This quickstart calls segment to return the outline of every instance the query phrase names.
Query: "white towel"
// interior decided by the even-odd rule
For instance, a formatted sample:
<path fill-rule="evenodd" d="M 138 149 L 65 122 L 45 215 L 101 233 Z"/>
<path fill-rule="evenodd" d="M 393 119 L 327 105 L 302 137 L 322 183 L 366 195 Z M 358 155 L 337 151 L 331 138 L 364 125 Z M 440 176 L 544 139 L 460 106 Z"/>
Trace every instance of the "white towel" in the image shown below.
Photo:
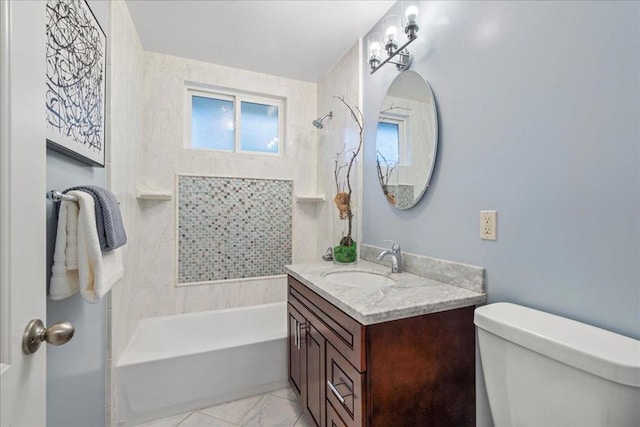
<path fill-rule="evenodd" d="M 73 202 L 66 203 L 66 220 L 61 231 L 62 212 L 65 205 L 61 205 L 58 227 L 57 239 L 62 239 L 61 243 L 57 240 L 54 257 L 54 269 L 51 281 L 50 295 L 51 299 L 61 299 L 70 296 L 79 289 L 86 302 L 97 303 L 124 275 L 121 249 L 105 252 L 101 251 L 96 228 L 95 209 L 93 197 L 89 194 L 82 191 L 71 191 L 66 194 L 74 196 L 78 199 L 78 208 L 74 221 L 73 210 L 68 208 Z M 75 223 L 77 232 L 77 248 L 74 254 L 73 243 L 73 237 L 69 234 L 74 228 Z M 77 266 L 72 262 L 75 254 L 77 261 Z M 60 264 L 64 265 L 64 270 L 59 268 Z M 59 255 L 59 249 L 65 256 Z"/>
<path fill-rule="evenodd" d="M 120 248 L 107 252 L 102 253 L 96 227 L 95 206 L 93 197 L 88 193 L 81 191 L 72 191 L 68 193 L 77 197 L 79 206 L 78 227 L 78 267 L 80 287 L 80 291 L 84 299 L 90 303 L 97 303 L 124 275 L 124 270 L 122 258 L 122 253 Z"/>
<path fill-rule="evenodd" d="M 54 253 L 52 272 L 49 294 L 51 300 L 58 300 L 66 298 L 76 293 L 79 289 L 79 285 L 77 249 L 78 206 L 76 202 L 61 201 L 58 217 L 58 222 Z"/>

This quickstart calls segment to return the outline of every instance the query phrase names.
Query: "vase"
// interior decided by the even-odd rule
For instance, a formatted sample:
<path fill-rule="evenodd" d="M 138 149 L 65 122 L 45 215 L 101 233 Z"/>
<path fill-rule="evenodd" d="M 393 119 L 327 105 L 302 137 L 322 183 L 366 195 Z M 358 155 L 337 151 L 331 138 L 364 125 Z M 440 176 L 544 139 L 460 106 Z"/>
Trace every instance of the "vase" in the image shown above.
<path fill-rule="evenodd" d="M 354 241 L 351 246 L 346 246 L 340 245 L 333 247 L 333 260 L 334 264 L 339 265 L 353 265 L 357 264 L 358 259 L 358 255 L 357 246 L 356 242 Z"/>

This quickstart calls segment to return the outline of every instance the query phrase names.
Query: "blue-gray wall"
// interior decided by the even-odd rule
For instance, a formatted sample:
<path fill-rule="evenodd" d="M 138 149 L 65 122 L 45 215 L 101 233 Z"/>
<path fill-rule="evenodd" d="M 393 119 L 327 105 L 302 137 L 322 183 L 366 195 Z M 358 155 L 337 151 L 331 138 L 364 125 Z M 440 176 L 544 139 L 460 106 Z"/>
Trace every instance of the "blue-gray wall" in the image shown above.
<path fill-rule="evenodd" d="M 410 48 L 417 53 L 412 68 L 428 80 L 438 101 L 440 134 L 436 172 L 425 197 L 413 210 L 395 211 L 385 201 L 377 183 L 374 159 L 375 118 L 387 87 L 397 72 L 390 66 L 372 76 L 364 74 L 364 110 L 367 121 L 364 196 L 364 241 L 380 245 L 383 239 L 397 239 L 406 251 L 485 266 L 489 301 L 511 301 L 557 313 L 640 339 L 640 4 L 636 2 L 422 2 L 419 38 Z M 479 210 L 498 210 L 498 241 L 479 240 Z"/>
<path fill-rule="evenodd" d="M 47 323 L 51 324 L 61 321 L 69 321 L 74 324 L 76 331 L 74 338 L 68 343 L 59 347 L 47 346 L 47 427 L 101 427 L 105 426 L 106 386 L 107 329 L 106 318 L 106 298 L 97 304 L 88 304 L 77 294 L 64 300 L 47 302 Z M 104 169 L 87 166 L 54 151 L 47 150 L 47 185 L 49 189 L 63 190 L 75 185 L 90 184 L 106 187 L 106 173 Z M 55 204 L 47 200 L 47 274 L 50 275 L 57 226 Z M 108 37 L 108 3 L 96 0 L 88 2 Z"/>
<path fill-rule="evenodd" d="M 365 72 L 363 85 L 366 131 L 364 182 L 363 236 L 366 243 L 382 246 L 384 238 L 398 240 L 406 251 L 485 266 L 489 302 L 508 301 L 548 311 L 640 339 L 640 4 L 636 2 L 512 2 L 420 2 L 420 38 L 409 47 L 415 54 L 413 69 L 429 81 L 438 103 L 440 140 L 436 171 L 425 197 L 416 207 L 407 211 L 393 210 L 382 195 L 376 177 L 374 144 L 376 119 L 385 91 L 398 72 L 390 65 L 372 76 Z M 479 240 L 479 210 L 498 210 L 497 242 Z M 384 30 L 380 22 L 371 32 Z"/>
<path fill-rule="evenodd" d="M 51 324 L 61 321 L 68 321 L 75 325 L 76 331 L 74 338 L 68 343 L 59 347 L 47 346 L 47 427 L 101 427 L 105 425 L 106 331 L 106 299 L 97 304 L 87 304 L 77 292 L 71 297 L 63 300 L 47 302 L 47 323 Z M 75 185 L 90 184 L 105 186 L 105 170 L 82 165 L 58 153 L 47 150 L 47 184 L 49 189 L 65 189 Z M 48 273 L 50 275 L 56 229 L 56 215 L 54 203 L 47 201 L 47 247 Z"/>

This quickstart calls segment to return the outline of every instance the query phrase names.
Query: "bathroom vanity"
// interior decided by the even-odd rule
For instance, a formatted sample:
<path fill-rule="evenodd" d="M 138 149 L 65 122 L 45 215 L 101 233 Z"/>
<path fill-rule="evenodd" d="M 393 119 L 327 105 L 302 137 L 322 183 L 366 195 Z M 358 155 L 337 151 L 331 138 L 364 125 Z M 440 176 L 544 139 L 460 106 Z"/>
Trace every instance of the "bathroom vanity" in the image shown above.
<path fill-rule="evenodd" d="M 473 315 L 475 305 L 485 303 L 485 293 L 454 286 L 409 273 L 391 274 L 388 267 L 360 260 L 356 267 L 336 267 L 330 264 L 304 264 L 288 266 L 288 380 L 304 407 L 317 426 L 417 426 L 422 425 L 475 426 L 475 338 Z"/>

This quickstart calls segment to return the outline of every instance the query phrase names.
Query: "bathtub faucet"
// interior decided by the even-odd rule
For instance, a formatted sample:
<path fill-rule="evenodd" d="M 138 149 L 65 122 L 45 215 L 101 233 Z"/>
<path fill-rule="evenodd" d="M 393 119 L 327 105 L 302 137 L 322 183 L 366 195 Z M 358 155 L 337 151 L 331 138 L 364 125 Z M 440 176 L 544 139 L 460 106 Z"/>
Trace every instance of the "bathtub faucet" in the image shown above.
<path fill-rule="evenodd" d="M 392 273 L 402 273 L 402 262 L 401 247 L 397 242 L 389 240 L 385 240 L 385 242 L 391 242 L 392 246 L 391 250 L 385 250 L 379 253 L 375 260 L 382 261 L 386 256 L 390 256 L 392 260 Z"/>

